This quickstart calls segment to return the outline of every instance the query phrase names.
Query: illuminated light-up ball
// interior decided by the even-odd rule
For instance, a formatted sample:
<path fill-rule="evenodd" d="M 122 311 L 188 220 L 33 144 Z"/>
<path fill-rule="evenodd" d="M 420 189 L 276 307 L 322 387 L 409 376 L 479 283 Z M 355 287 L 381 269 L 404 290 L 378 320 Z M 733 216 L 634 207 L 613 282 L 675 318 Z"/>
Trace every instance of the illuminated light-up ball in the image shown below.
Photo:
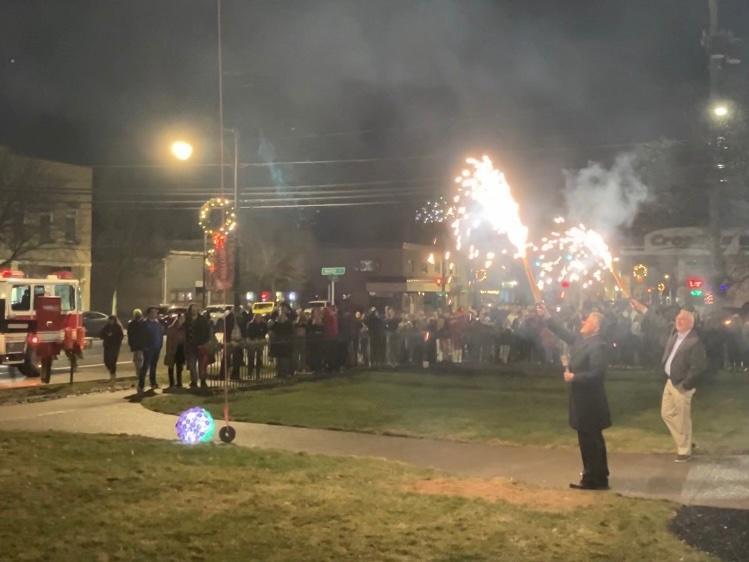
<path fill-rule="evenodd" d="M 176 432 L 179 440 L 185 444 L 194 444 L 211 441 L 215 431 L 215 423 L 211 414 L 203 408 L 199 407 L 193 407 L 182 412 L 179 417 L 175 426 Z"/>

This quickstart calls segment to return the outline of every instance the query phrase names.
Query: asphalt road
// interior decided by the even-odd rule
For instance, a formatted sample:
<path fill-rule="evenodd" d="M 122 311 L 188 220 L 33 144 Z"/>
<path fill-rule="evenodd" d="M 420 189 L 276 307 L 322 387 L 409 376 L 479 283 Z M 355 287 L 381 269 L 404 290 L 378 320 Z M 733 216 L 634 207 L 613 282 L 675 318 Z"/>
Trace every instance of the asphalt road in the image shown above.
<path fill-rule="evenodd" d="M 102 343 L 98 340 L 93 340 L 92 345 L 84 350 L 84 357 L 79 363 L 77 371 L 74 375 L 74 382 L 98 380 L 104 380 L 109 378 L 109 374 L 103 363 Z M 0 389 L 33 386 L 43 385 L 38 377 L 25 377 L 16 371 L 5 366 L 0 366 Z M 60 355 L 54 363 L 51 383 L 69 383 L 69 363 L 65 355 Z M 118 375 L 130 376 L 134 374 L 133 364 L 130 360 L 131 355 L 127 347 L 123 346 L 118 364 Z"/>

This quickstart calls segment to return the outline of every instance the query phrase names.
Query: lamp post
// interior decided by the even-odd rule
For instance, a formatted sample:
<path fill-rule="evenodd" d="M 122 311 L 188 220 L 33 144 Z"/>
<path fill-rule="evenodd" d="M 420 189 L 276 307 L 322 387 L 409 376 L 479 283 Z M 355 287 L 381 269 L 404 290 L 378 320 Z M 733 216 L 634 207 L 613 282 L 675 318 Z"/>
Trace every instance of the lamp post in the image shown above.
<path fill-rule="evenodd" d="M 710 106 L 711 127 L 710 142 L 712 150 L 711 183 L 709 194 L 709 230 L 713 259 L 713 282 L 716 287 L 725 281 L 726 270 L 725 261 L 721 244 L 721 203 L 728 180 L 728 158 L 729 147 L 727 129 L 732 117 L 731 105 L 723 101 L 716 101 Z"/>
<path fill-rule="evenodd" d="M 170 151 L 173 157 L 180 161 L 185 162 L 192 157 L 194 150 L 193 145 L 188 141 L 181 139 L 177 139 L 170 144 Z M 203 237 L 204 244 L 203 257 L 201 264 L 202 280 L 202 305 L 204 308 L 207 304 L 207 290 L 206 267 L 206 260 L 207 250 L 205 237 Z M 167 291 L 166 266 L 165 267 L 165 272 L 164 287 L 163 291 L 165 295 Z"/>
<path fill-rule="evenodd" d="M 233 192 L 234 206 L 236 217 L 234 248 L 233 294 L 233 304 L 237 306 L 241 305 L 240 282 L 241 278 L 240 271 L 240 223 L 239 219 L 240 213 L 240 206 L 238 184 L 239 146 L 239 132 L 237 128 L 224 130 L 231 132 L 233 136 L 234 151 L 233 170 Z"/>
<path fill-rule="evenodd" d="M 233 291 L 233 305 L 241 305 L 240 283 L 241 279 L 240 269 L 239 218 L 239 211 L 240 207 L 238 181 L 239 155 L 239 142 L 240 134 L 237 128 L 232 129 L 223 129 L 224 133 L 230 133 L 233 137 L 233 146 L 234 150 L 232 168 L 233 166 L 233 200 L 236 217 L 234 231 L 235 231 L 234 252 Z M 170 151 L 173 157 L 180 161 L 184 162 L 190 159 L 194 152 L 192 144 L 184 140 L 176 140 L 170 144 Z M 206 286 L 205 265 L 203 268 L 203 306 L 206 306 Z M 220 169 L 224 169 L 225 163 L 221 162 Z"/>

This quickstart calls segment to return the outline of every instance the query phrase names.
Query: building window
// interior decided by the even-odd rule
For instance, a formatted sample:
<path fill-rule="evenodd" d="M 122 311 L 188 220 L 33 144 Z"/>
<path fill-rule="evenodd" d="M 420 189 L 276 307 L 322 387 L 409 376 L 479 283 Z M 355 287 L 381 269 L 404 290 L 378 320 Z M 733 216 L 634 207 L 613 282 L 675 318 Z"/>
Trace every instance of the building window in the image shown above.
<path fill-rule="evenodd" d="M 39 216 L 39 235 L 40 243 L 44 244 L 52 241 L 52 214 L 49 212 L 42 212 Z"/>
<path fill-rule="evenodd" d="M 72 311 L 76 309 L 76 288 L 72 285 L 54 285 L 54 295 L 60 297 L 61 309 L 63 313 Z"/>
<path fill-rule="evenodd" d="M 412 259 L 408 259 L 407 262 L 407 268 L 408 274 L 414 274 L 415 271 L 414 266 L 414 262 Z"/>
<path fill-rule="evenodd" d="M 77 210 L 68 210 L 65 215 L 64 222 L 64 234 L 66 243 L 74 244 L 78 242 L 77 231 Z"/>
<path fill-rule="evenodd" d="M 422 263 L 421 267 L 421 271 L 423 274 L 427 274 L 429 271 L 429 263 L 425 261 L 425 262 Z"/>
<path fill-rule="evenodd" d="M 13 285 L 11 291 L 11 310 L 16 311 L 28 311 L 31 307 L 31 289 L 30 285 Z"/>

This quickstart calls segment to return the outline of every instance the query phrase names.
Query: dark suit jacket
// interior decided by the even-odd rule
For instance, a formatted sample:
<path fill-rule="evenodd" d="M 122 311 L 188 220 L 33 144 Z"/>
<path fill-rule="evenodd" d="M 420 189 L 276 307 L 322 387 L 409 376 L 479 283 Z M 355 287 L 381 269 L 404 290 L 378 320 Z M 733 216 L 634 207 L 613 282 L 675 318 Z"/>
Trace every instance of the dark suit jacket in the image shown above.
<path fill-rule="evenodd" d="M 571 427 L 579 431 L 598 431 L 611 426 L 611 418 L 604 385 L 605 374 L 609 360 L 609 345 L 600 334 L 584 338 L 579 335 L 573 335 L 557 322 L 550 320 L 548 326 L 553 332 L 571 346 L 569 356 L 569 370 L 576 375 L 570 384 L 569 401 L 569 422 Z"/>
<path fill-rule="evenodd" d="M 704 347 L 699 337 L 695 331 L 691 330 L 679 347 L 672 361 L 670 371 L 670 376 L 673 386 L 681 386 L 686 390 L 690 390 L 696 387 L 697 379 L 706 371 L 707 361 Z M 662 359 L 661 364 L 664 369 L 677 338 L 678 333 L 674 332 L 667 342 Z"/>

